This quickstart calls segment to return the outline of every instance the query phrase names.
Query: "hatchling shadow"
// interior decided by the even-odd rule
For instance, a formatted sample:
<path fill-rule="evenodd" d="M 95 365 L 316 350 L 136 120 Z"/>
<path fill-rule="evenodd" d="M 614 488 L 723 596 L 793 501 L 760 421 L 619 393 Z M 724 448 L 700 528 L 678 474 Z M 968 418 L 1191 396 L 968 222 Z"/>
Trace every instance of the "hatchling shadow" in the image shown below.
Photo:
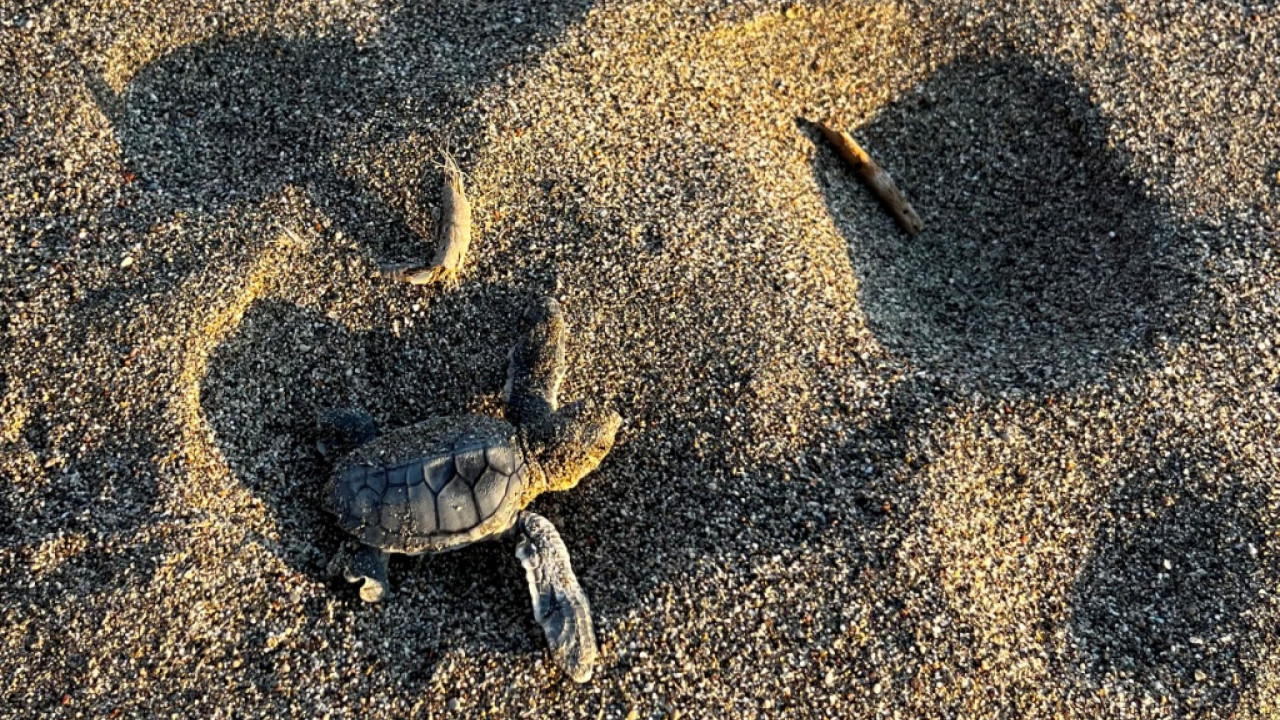
<path fill-rule="evenodd" d="M 429 230 L 439 182 L 429 163 L 392 168 L 400 201 L 392 208 L 364 183 L 344 172 L 344 160 L 364 149 L 385 147 L 416 133 L 465 156 L 484 119 L 466 108 L 501 69 L 531 57 L 591 7 L 591 0 L 532 3 L 526 1 L 411 3 L 385 20 L 386 30 L 364 47 L 349 36 L 288 37 L 262 34 L 215 38 L 173 51 L 142 68 L 119 94 L 98 77 L 87 77 L 100 108 L 111 121 L 129 170 L 148 190 L 165 193 L 179 208 L 213 213 L 234 203 L 257 201 L 288 183 L 308 188 L 324 211 L 348 236 L 362 239 L 390 259 L 418 244 Z"/>
<path fill-rule="evenodd" d="M 327 585 L 367 622 L 378 624 L 380 633 L 402 635 L 413 652 L 395 655 L 411 665 L 395 676 L 425 679 L 444 645 L 478 645 L 500 652 L 538 652 L 542 638 L 529 610 L 525 579 L 511 548 L 498 541 L 439 556 L 393 558 L 390 575 L 393 596 L 374 607 L 361 603 L 355 586 L 329 576 L 325 566 L 347 537 L 320 503 L 329 468 L 314 451 L 315 423 L 324 412 L 343 407 L 364 407 L 385 430 L 435 416 L 472 412 L 500 414 L 500 393 L 506 374 L 506 352 L 516 337 L 521 311 L 531 300 L 498 286 L 469 286 L 459 304 L 467 310 L 439 309 L 396 336 L 389 332 L 351 332 L 316 311 L 277 300 L 258 301 L 245 314 L 238 330 L 213 353 L 201 389 L 202 408 L 232 474 L 267 505 L 272 517 L 249 519 L 260 543 L 298 573 Z"/>
<path fill-rule="evenodd" d="M 1185 227 L 1179 227 L 1164 207 L 1144 194 L 1127 169 L 1125 159 L 1109 146 L 1107 121 L 1063 72 L 1042 72 L 1027 57 L 1002 59 L 970 58 L 948 65 L 852 133 L 893 176 L 924 218 L 926 230 L 914 238 L 902 233 L 850 171 L 826 148 L 816 154 L 814 169 L 835 221 L 848 238 L 852 264 L 861 280 L 860 300 L 875 333 L 894 353 L 939 376 L 985 390 L 1052 390 L 1100 378 L 1121 356 L 1149 356 L 1152 338 L 1176 332 L 1176 315 L 1195 291 Z"/>
<path fill-rule="evenodd" d="M 1115 677 L 1171 693 L 1180 703 L 1219 708 L 1235 707 L 1243 688 L 1253 687 L 1254 669 L 1250 662 L 1249 615 L 1276 570 L 1263 552 L 1268 532 L 1258 513 L 1267 503 L 1266 490 L 1240 481 L 1223 458 L 1203 449 L 1171 452 L 1154 466 L 1135 471 L 1114 493 L 1096 535 L 1093 550 L 1077 578 L 1072 593 L 1071 633 L 1080 653 L 1097 679 Z"/>

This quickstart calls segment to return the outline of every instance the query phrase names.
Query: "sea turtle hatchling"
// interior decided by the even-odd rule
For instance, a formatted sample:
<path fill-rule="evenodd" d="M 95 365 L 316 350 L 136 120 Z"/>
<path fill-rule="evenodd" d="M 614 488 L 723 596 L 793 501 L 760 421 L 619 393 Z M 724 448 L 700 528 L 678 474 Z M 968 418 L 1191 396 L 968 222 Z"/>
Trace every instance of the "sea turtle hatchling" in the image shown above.
<path fill-rule="evenodd" d="M 349 410 L 334 412 L 321 422 L 318 446 L 327 457 L 338 457 L 324 495 L 326 506 L 361 544 L 355 553 L 340 549 L 329 569 L 362 586 L 359 594 L 365 601 L 376 602 L 388 593 L 387 569 L 389 553 L 417 554 L 453 550 L 479 541 L 515 537 L 516 554 L 526 571 L 535 617 L 545 633 L 555 660 L 574 681 L 589 681 L 597 652 L 588 603 L 574 575 L 566 548 L 552 523 L 525 508 L 541 492 L 570 489 L 597 467 L 613 446 L 621 420 L 619 414 L 587 401 L 559 407 L 557 395 L 565 369 L 566 327 L 558 303 L 547 298 L 534 309 L 529 330 L 510 352 L 508 378 L 504 392 L 506 421 L 475 415 L 434 418 L 375 437 L 373 421 L 367 413 Z"/>

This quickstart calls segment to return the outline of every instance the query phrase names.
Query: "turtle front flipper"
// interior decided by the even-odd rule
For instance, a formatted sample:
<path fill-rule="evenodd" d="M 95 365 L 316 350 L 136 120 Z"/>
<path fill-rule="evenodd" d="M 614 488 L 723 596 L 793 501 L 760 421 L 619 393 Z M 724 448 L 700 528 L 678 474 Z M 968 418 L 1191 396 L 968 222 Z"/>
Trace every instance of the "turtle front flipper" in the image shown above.
<path fill-rule="evenodd" d="M 583 683 L 590 680 L 598 653 L 587 599 L 580 587 L 571 567 L 567 549 L 551 521 L 527 511 L 520 514 L 515 527 L 518 539 L 515 554 L 525 569 L 531 595 L 535 618 L 543 629 L 557 664 L 576 682 Z"/>
<path fill-rule="evenodd" d="M 507 419 L 517 425 L 526 426 L 547 423 L 558 408 L 558 391 L 566 371 L 566 349 L 567 328 L 558 301 L 548 297 L 539 301 L 528 315 L 529 327 L 526 333 L 510 352 L 508 377 L 504 393 Z"/>

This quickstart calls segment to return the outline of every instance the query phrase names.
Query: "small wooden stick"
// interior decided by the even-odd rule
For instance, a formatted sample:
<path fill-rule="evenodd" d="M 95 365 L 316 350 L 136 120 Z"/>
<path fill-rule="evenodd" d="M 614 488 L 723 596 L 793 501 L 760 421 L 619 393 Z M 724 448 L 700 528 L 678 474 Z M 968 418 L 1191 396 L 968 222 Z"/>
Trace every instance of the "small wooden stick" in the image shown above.
<path fill-rule="evenodd" d="M 380 274 L 390 279 L 420 285 L 442 282 L 452 284 L 456 279 L 469 248 L 471 237 L 471 207 L 464 190 L 461 171 L 452 157 L 445 152 L 444 177 L 444 187 L 442 195 L 442 205 L 437 235 L 437 249 L 430 266 L 425 267 L 417 263 L 397 263 L 382 265 Z"/>
<path fill-rule="evenodd" d="M 923 221 L 887 172 L 860 147 L 846 132 L 828 127 L 822 123 L 815 123 L 829 143 L 833 145 L 841 157 L 857 171 L 906 232 L 914 236 L 924 229 Z"/>

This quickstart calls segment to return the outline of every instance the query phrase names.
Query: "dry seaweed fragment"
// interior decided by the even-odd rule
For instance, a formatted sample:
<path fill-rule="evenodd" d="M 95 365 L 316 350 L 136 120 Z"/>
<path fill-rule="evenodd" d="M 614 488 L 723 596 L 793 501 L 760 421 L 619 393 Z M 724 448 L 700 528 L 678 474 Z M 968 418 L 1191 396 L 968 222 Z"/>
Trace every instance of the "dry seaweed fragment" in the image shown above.
<path fill-rule="evenodd" d="M 437 249 L 430 265 L 425 267 L 418 263 L 400 263 L 383 265 L 380 272 L 384 277 L 417 285 L 454 281 L 459 273 L 469 247 L 471 238 L 471 207 L 465 193 L 461 171 L 452 157 L 446 153 L 444 167 L 444 184 L 440 217 L 437 234 Z"/>
<path fill-rule="evenodd" d="M 833 145 L 839 155 L 861 175 L 863 179 L 908 234 L 915 235 L 925 228 L 922 220 L 888 173 L 874 160 L 844 131 L 834 129 L 822 123 L 815 123 L 829 143 Z"/>

